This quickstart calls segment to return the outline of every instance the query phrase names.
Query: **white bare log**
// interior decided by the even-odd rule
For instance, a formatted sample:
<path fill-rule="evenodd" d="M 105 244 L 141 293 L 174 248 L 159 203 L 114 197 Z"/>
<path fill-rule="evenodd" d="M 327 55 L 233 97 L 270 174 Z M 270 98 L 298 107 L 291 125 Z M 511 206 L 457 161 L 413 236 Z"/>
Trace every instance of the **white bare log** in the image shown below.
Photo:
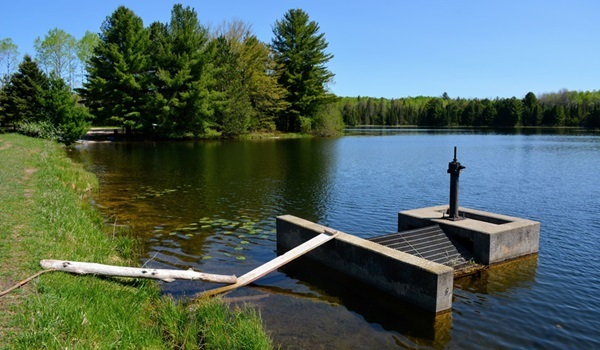
<path fill-rule="evenodd" d="M 160 269 L 140 268 L 116 266 L 93 263 L 58 260 L 41 260 L 40 265 L 46 269 L 52 269 L 79 274 L 90 274 L 121 277 L 146 278 L 161 280 L 167 282 L 171 282 L 178 279 L 191 280 L 200 280 L 217 283 L 232 284 L 237 282 L 236 275 L 221 275 L 198 272 L 191 269 L 185 270 Z"/>

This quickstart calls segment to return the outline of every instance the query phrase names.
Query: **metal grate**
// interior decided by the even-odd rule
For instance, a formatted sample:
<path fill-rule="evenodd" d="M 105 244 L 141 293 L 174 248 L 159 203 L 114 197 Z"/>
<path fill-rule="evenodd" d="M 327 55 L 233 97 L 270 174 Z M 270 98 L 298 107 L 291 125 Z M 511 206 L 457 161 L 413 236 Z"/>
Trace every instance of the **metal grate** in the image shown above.
<path fill-rule="evenodd" d="M 473 255 L 457 241 L 445 233 L 438 224 L 427 227 L 371 238 L 369 240 L 376 243 L 441 264 L 451 267 L 455 270 L 455 274 L 472 269 L 478 265 L 473 263 Z"/>

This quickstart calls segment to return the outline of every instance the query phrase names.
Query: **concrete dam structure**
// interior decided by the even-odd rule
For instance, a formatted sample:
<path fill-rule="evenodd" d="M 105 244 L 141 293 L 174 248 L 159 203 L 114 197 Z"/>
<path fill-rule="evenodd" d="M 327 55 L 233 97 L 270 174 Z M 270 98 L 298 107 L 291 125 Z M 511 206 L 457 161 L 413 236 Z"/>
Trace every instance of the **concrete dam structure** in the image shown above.
<path fill-rule="evenodd" d="M 465 168 L 457 161 L 455 147 L 453 161 L 449 163 L 448 172 L 451 176 L 450 204 L 398 212 L 398 232 L 366 239 L 338 231 L 335 238 L 302 257 L 328 266 L 333 269 L 423 309 L 437 314 L 451 310 L 454 278 L 469 274 L 496 264 L 537 253 L 539 249 L 540 222 L 461 207 L 458 206 L 459 174 Z M 290 215 L 277 217 L 277 250 L 281 254 L 305 242 L 326 231 L 336 230 Z"/>

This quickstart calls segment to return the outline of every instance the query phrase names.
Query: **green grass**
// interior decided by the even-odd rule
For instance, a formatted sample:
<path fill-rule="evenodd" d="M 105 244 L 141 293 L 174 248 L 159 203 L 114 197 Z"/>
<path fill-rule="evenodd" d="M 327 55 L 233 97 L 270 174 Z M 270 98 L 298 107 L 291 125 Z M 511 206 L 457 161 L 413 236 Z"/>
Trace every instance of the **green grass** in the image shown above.
<path fill-rule="evenodd" d="M 190 306 L 180 304 L 167 297 L 161 297 L 156 284 L 152 281 L 90 276 L 77 276 L 60 272 L 52 272 L 41 276 L 26 286 L 0 298 L 0 349 L 191 349 L 195 348 L 216 349 L 270 349 L 271 342 L 262 328 L 260 317 L 252 308 L 231 309 L 219 299 L 204 300 Z M 103 224 L 103 218 L 87 204 L 88 196 L 99 187 L 96 178 L 65 157 L 63 148 L 54 143 L 12 134 L 1 134 L 0 139 L 0 235 L 0 291 L 40 270 L 39 263 L 40 259 L 61 259 L 134 266 L 137 242 L 124 234 L 115 234 Z"/>

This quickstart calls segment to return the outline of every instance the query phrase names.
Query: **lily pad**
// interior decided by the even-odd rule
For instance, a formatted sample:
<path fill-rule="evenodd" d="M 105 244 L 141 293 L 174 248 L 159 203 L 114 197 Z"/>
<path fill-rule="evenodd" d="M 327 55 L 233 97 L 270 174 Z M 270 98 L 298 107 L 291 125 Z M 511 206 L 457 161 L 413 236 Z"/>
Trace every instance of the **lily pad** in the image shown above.
<path fill-rule="evenodd" d="M 202 257 L 202 260 L 207 260 L 212 259 L 212 256 L 208 255 L 206 255 Z"/>
<path fill-rule="evenodd" d="M 239 260 L 246 260 L 246 257 L 244 256 L 236 256 L 236 259 Z"/>
<path fill-rule="evenodd" d="M 243 240 L 239 242 L 241 243 L 239 244 L 249 244 L 250 242 L 245 240 Z"/>

